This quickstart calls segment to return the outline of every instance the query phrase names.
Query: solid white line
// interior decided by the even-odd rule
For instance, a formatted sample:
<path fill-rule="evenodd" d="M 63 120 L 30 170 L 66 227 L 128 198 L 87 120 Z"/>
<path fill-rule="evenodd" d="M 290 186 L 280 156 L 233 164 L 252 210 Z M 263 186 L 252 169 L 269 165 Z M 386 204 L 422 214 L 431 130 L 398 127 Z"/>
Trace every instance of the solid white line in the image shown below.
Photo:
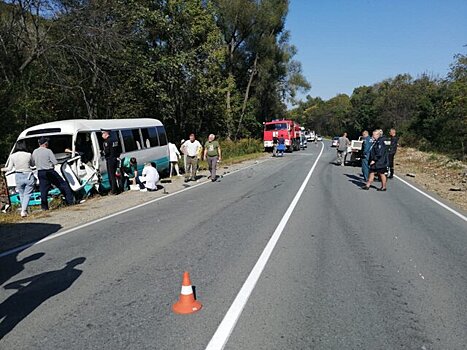
<path fill-rule="evenodd" d="M 51 235 L 40 240 L 23 245 L 4 252 L 0 254 L 0 258 L 7 256 L 26 249 L 57 238 L 81 229 L 95 224 L 119 215 L 126 213 L 151 204 L 170 197 L 212 182 L 210 181 L 206 181 L 201 183 L 200 183 L 166 195 L 162 197 L 159 197 L 144 203 L 120 211 L 86 223 Z M 271 159 L 267 159 L 250 165 L 246 167 L 238 169 L 223 175 L 225 177 L 247 169 L 252 167 L 263 163 Z"/>
<path fill-rule="evenodd" d="M 465 216 L 453 209 L 436 199 L 411 184 L 400 177 L 396 175 L 394 175 L 396 178 L 405 184 L 421 194 L 431 200 L 445 209 L 449 211 L 463 220 L 467 222 L 467 217 Z"/>
<path fill-rule="evenodd" d="M 236 297 L 220 324 L 206 348 L 206 350 L 220 350 L 224 348 L 243 310 L 273 251 L 292 213 L 310 179 L 315 168 L 324 150 L 324 144 L 322 144 L 321 150 L 318 156 L 309 172 L 287 210 L 262 253 Z"/>

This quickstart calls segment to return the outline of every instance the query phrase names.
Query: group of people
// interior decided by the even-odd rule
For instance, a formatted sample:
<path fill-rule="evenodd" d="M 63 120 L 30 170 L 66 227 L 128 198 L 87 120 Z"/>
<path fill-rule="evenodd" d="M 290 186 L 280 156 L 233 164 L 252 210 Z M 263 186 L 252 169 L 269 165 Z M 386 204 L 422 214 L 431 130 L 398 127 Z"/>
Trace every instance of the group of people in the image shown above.
<path fill-rule="evenodd" d="M 285 139 L 282 135 L 278 137 L 276 136 L 273 137 L 273 152 L 272 156 L 274 157 L 279 156 L 277 155 L 283 156 L 285 149 L 286 149 L 285 144 Z"/>
<path fill-rule="evenodd" d="M 362 155 L 361 159 L 363 179 L 365 183 L 361 188 L 364 190 L 369 190 L 377 175 L 381 181 L 381 187 L 377 188 L 378 191 L 387 191 L 387 178 L 392 179 L 394 176 L 394 158 L 397 151 L 398 143 L 398 138 L 396 135 L 396 128 L 391 128 L 389 134 L 389 139 L 383 135 L 383 130 L 379 129 L 374 130 L 371 137 L 366 130 L 362 132 Z M 351 145 L 346 132 L 338 139 L 337 152 L 337 163 L 343 166 L 348 147 Z"/>
<path fill-rule="evenodd" d="M 154 162 L 149 162 L 145 163 L 141 176 L 138 175 L 138 165 L 136 157 L 126 157 L 120 160 L 121 152 L 121 148 L 117 138 L 111 138 L 111 130 L 101 130 L 103 141 L 103 148 L 102 152 L 106 161 L 107 171 L 111 188 L 111 193 L 116 195 L 127 189 L 129 189 L 131 184 L 138 186 L 140 191 L 144 192 L 151 191 L 155 191 L 158 189 L 157 184 L 159 182 L 160 178 L 157 168 L 157 164 Z"/>
<path fill-rule="evenodd" d="M 361 161 L 364 184 L 361 188 L 364 190 L 369 190 L 377 175 L 381 182 L 381 187 L 377 188 L 378 191 L 387 191 L 387 179 L 393 178 L 394 174 L 394 158 L 397 151 L 398 143 L 398 138 L 396 135 L 396 129 L 392 128 L 389 133 L 389 139 L 383 135 L 383 130 L 379 129 L 374 130 L 371 137 L 366 130 L 362 132 L 362 141 L 363 139 Z M 347 147 L 351 144 L 345 132 L 339 139 L 338 143 L 337 154 L 338 162 L 343 166 Z"/>
<path fill-rule="evenodd" d="M 392 128 L 389 133 L 389 140 L 383 135 L 383 131 L 380 129 L 374 130 L 370 138 L 368 131 L 364 131 L 362 135 L 364 140 L 362 148 L 362 171 L 365 183 L 361 188 L 365 190 L 369 190 L 376 176 L 379 176 L 382 185 L 376 190 L 381 191 L 387 191 L 387 178 L 392 179 L 394 176 L 394 158 L 397 151 L 398 143 L 398 138 L 396 135 L 396 129 Z"/>
<path fill-rule="evenodd" d="M 204 146 L 204 153 L 202 144 L 196 139 L 195 134 L 190 134 L 188 140 L 182 140 L 181 147 L 181 151 L 184 156 L 185 182 L 196 181 L 196 175 L 198 168 L 198 164 L 199 160 L 203 159 L 207 161 L 210 174 L 209 178 L 213 182 L 217 181 L 217 164 L 222 160 L 222 151 L 219 142 L 215 140 L 215 134 L 210 134 Z"/>
<path fill-rule="evenodd" d="M 66 205 L 72 205 L 75 201 L 75 197 L 69 185 L 58 173 L 55 169 L 58 162 L 53 152 L 49 148 L 49 139 L 41 136 L 38 140 L 38 148 L 31 153 L 27 150 L 25 143 L 18 142 L 7 164 L 2 170 L 6 172 L 15 171 L 16 190 L 19 194 L 21 206 L 21 217 L 28 216 L 27 208 L 36 183 L 34 172 L 36 169 L 39 182 L 41 200 L 41 210 L 49 210 L 48 194 L 53 184 L 64 195 Z M 125 157 L 121 159 L 121 149 L 118 139 L 112 137 L 110 130 L 101 130 L 103 142 L 102 154 L 105 158 L 110 187 L 110 193 L 117 195 L 134 184 L 141 192 L 154 191 L 158 189 L 157 185 L 160 179 L 156 164 L 152 161 L 145 164 L 139 177 L 138 164 L 136 157 Z M 204 154 L 200 142 L 196 140 L 195 135 L 191 134 L 188 141 L 182 141 L 181 150 L 184 156 L 185 172 L 185 182 L 196 179 L 199 159 L 206 159 L 209 167 L 211 181 L 217 181 L 216 169 L 217 164 L 221 159 L 221 147 L 213 134 L 209 135 L 208 140 L 204 146 Z M 178 164 L 181 154 L 173 143 L 169 143 L 170 176 L 175 173 L 181 176 Z"/>
<path fill-rule="evenodd" d="M 38 141 L 39 147 L 34 150 L 31 154 L 26 148 L 25 143 L 18 143 L 6 166 L 2 170 L 7 172 L 15 169 L 15 174 L 16 188 L 19 194 L 21 206 L 21 216 L 24 217 L 28 216 L 27 209 L 29 203 L 30 197 L 33 192 L 36 181 L 33 171 L 34 167 L 37 171 L 41 197 L 41 210 L 48 210 L 48 193 L 52 184 L 59 189 L 64 196 L 67 205 L 73 204 L 75 199 L 72 191 L 68 184 L 64 180 L 55 170 L 55 166 L 58 162 L 54 154 L 48 147 L 49 139 L 45 137 L 40 137 Z"/>

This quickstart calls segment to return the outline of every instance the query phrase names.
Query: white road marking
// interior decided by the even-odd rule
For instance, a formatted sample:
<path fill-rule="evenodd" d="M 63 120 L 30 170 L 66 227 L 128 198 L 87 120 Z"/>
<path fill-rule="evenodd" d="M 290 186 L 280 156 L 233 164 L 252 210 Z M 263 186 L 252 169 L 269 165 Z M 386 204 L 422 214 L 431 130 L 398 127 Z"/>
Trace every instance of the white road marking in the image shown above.
<path fill-rule="evenodd" d="M 134 210 L 148 205 L 170 197 L 206 184 L 211 183 L 211 181 L 205 181 L 203 182 L 166 195 L 165 196 L 156 198 L 147 202 L 120 211 L 89 222 L 51 235 L 42 239 L 38 241 L 32 242 L 6 251 L 0 254 L 0 258 L 7 256 L 26 249 L 57 238 L 81 229 L 95 224 L 111 218 Z M 254 166 L 258 165 L 270 160 L 269 157 L 268 159 L 261 161 L 256 162 L 253 164 L 243 168 L 238 169 L 223 175 L 225 177 L 250 168 Z"/>
<path fill-rule="evenodd" d="M 445 209 L 449 211 L 463 220 L 467 222 L 467 217 L 463 215 L 455 210 L 424 192 L 400 177 L 396 175 L 393 176 L 405 184 L 421 194 L 431 200 Z"/>
<path fill-rule="evenodd" d="M 220 350 L 224 348 L 246 304 L 270 257 L 291 215 L 311 177 L 314 170 L 324 150 L 324 144 L 321 142 L 321 150 L 318 156 L 309 172 L 287 210 L 262 253 L 236 297 L 220 324 L 205 350 Z"/>

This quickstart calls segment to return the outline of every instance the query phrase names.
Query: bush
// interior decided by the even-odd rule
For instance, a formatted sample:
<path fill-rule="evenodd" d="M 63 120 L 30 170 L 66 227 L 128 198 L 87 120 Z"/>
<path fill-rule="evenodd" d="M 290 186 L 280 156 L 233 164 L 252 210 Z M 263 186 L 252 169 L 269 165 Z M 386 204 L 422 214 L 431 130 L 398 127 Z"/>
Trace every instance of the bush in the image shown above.
<path fill-rule="evenodd" d="M 236 141 L 232 141 L 224 140 L 220 141 L 220 145 L 222 150 L 222 158 L 226 160 L 230 158 L 237 157 L 249 154 L 263 152 L 264 148 L 263 147 L 263 143 L 261 140 L 249 138 L 245 138 L 247 139 L 243 139 Z"/>

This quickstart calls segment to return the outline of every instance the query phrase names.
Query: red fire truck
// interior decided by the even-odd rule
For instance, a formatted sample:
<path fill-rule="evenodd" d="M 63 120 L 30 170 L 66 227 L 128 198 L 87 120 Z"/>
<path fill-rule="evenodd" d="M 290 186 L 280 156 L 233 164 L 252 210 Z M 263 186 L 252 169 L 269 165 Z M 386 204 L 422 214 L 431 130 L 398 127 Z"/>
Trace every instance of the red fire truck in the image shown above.
<path fill-rule="evenodd" d="M 291 120 L 281 119 L 283 120 L 275 120 L 268 122 L 263 123 L 264 125 L 264 135 L 263 133 L 264 145 L 265 151 L 270 151 L 273 147 L 273 136 L 278 138 L 282 137 L 285 139 L 285 143 L 286 147 L 289 152 L 296 151 L 300 150 L 300 138 L 301 130 L 299 124 Z"/>

